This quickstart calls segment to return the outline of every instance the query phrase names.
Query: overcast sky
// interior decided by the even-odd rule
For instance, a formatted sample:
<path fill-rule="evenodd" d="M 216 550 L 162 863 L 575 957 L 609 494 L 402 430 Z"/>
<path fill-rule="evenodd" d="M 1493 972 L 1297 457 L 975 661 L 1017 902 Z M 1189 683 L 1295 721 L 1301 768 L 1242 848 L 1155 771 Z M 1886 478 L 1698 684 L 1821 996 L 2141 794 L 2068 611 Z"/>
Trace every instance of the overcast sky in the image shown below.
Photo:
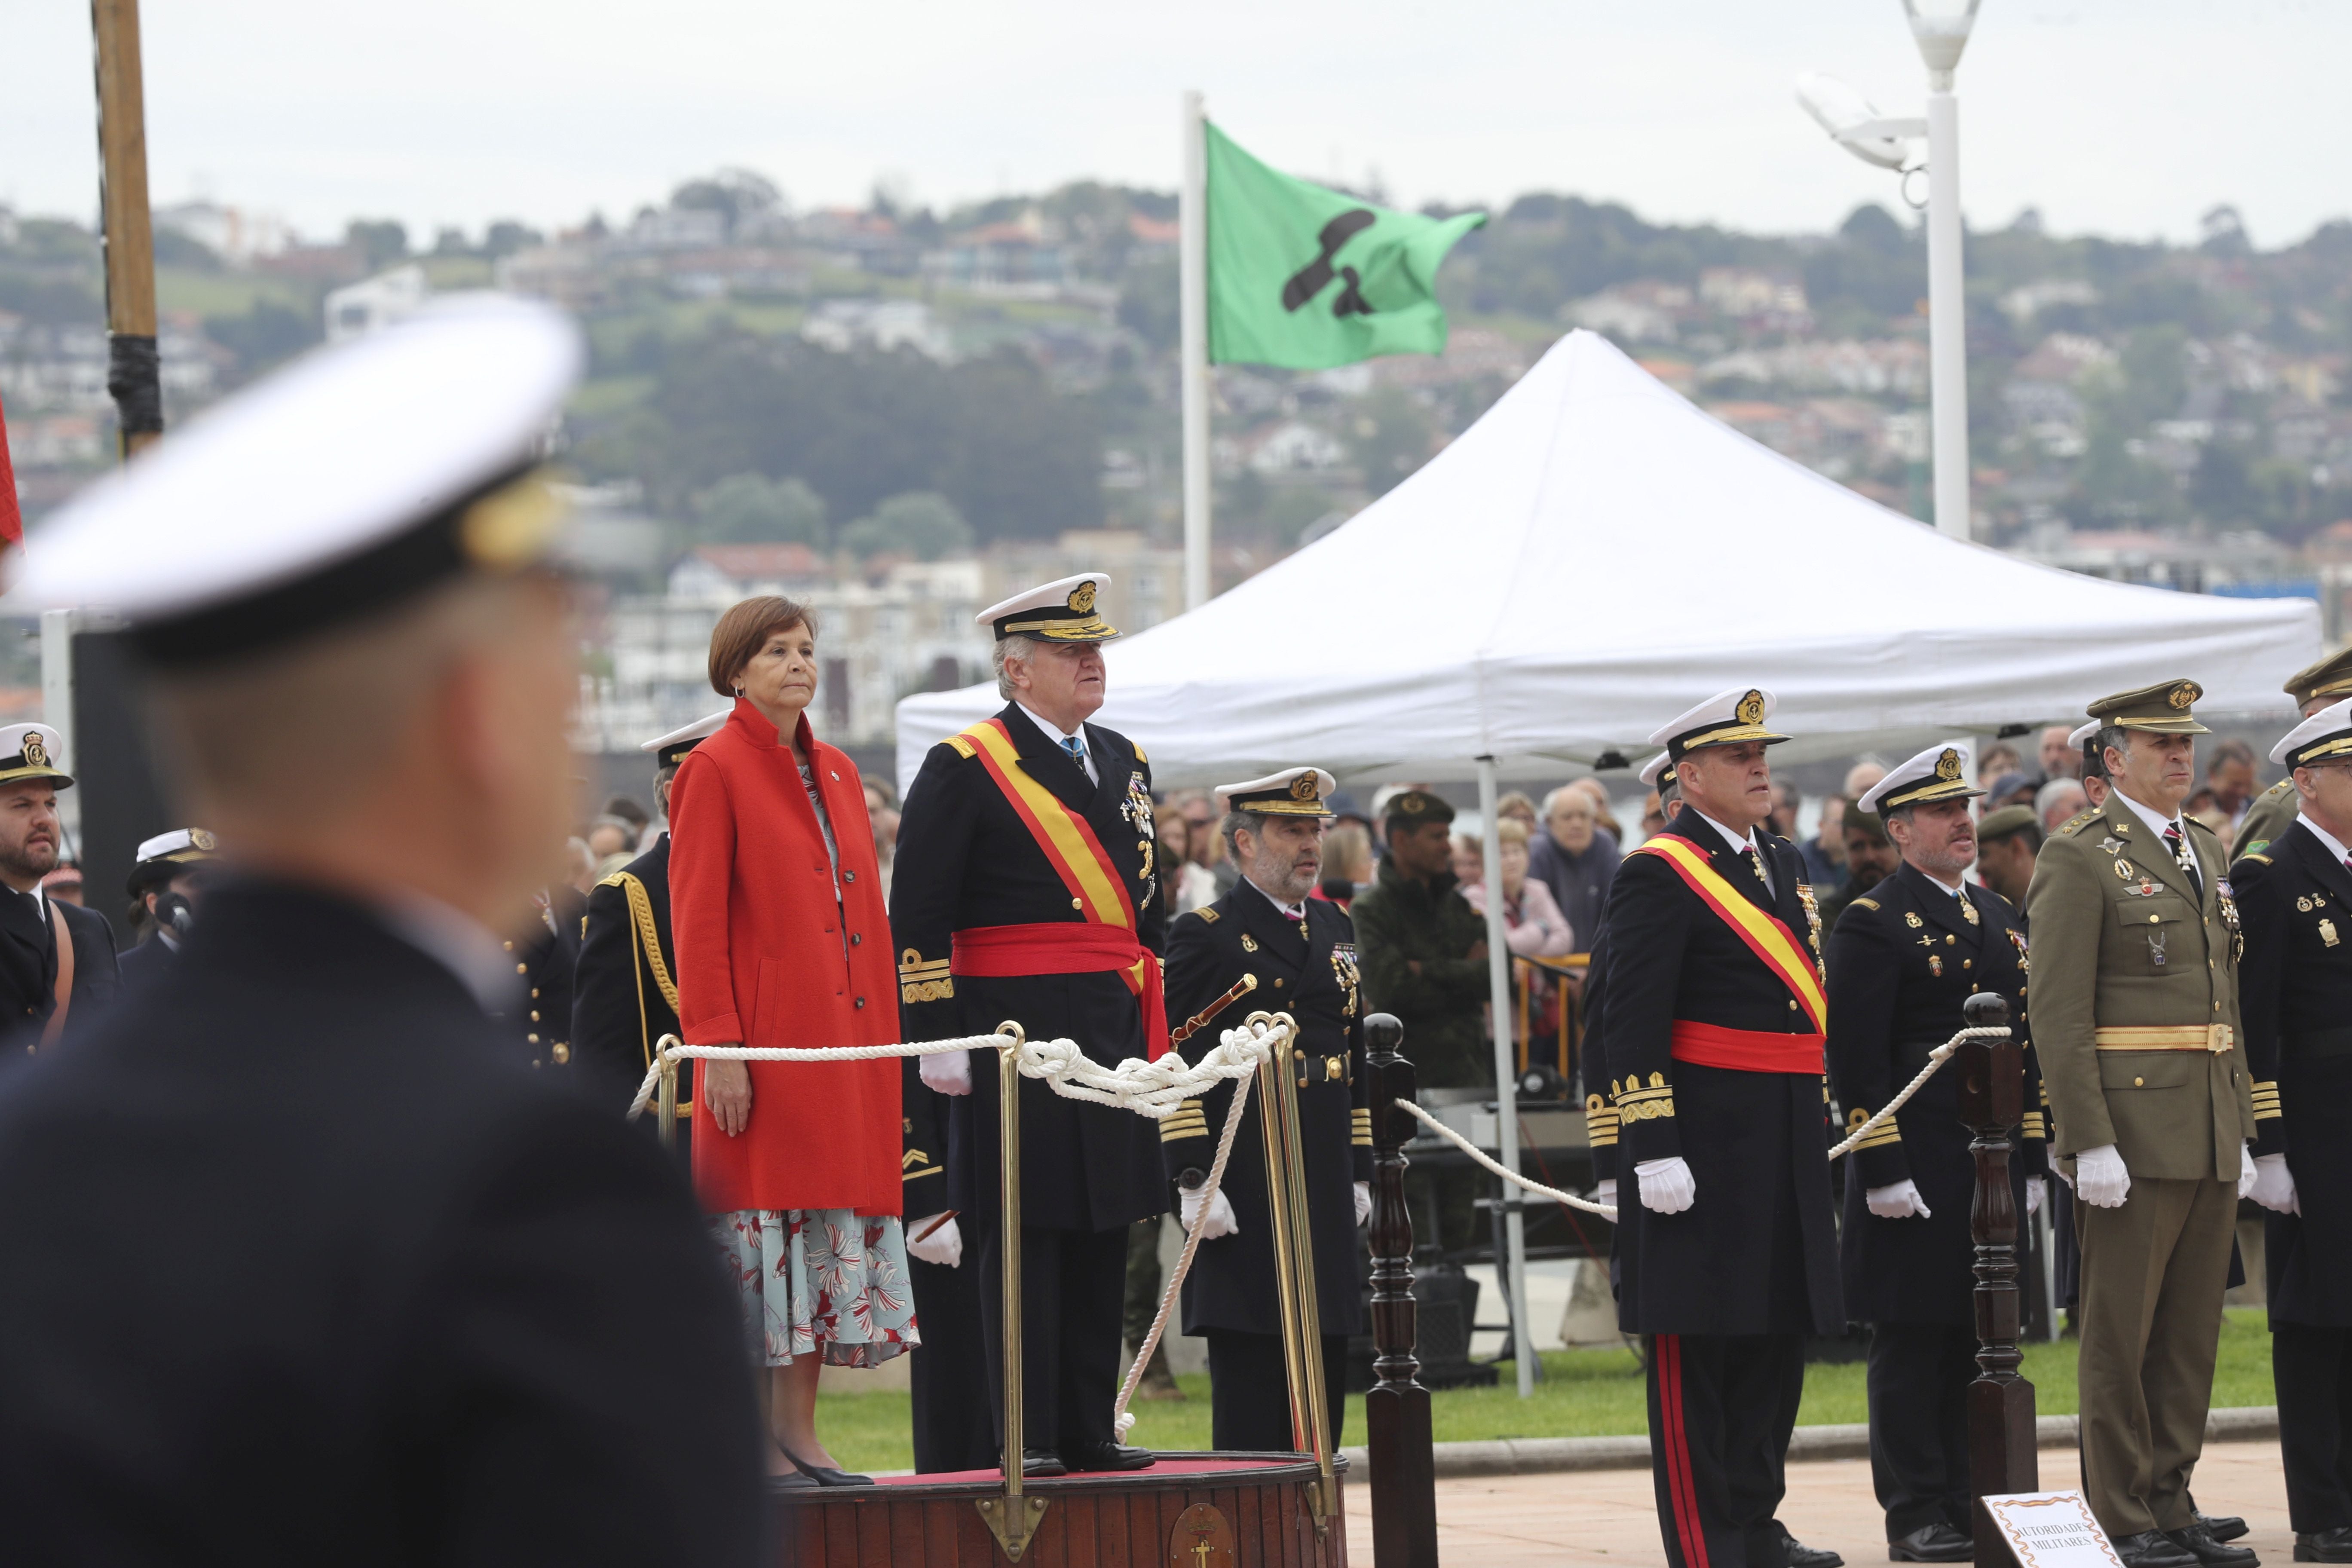
<path fill-rule="evenodd" d="M 1791 81 L 1809 68 L 1846 77 L 1891 113 L 1917 113 L 1925 81 L 1896 0 L 412 0 L 389 7 L 317 0 L 147 0 L 144 10 L 152 195 L 159 205 L 196 195 L 285 216 L 310 237 L 334 236 L 351 216 L 399 216 L 415 237 L 509 216 L 548 226 L 625 215 L 696 173 L 742 164 L 775 178 L 797 207 L 861 202 L 880 176 L 935 205 L 1094 176 L 1173 188 L 1178 91 L 1197 86 L 1228 132 L 1271 163 L 1310 176 L 1380 177 L 1398 201 L 1502 202 L 1534 188 L 1624 201 L 1645 216 L 1791 233 L 1827 228 L 1860 200 L 1894 200 L 1894 180 L 1833 149 L 1793 105 Z M 1960 74 L 1965 207 L 1972 224 L 2000 226 L 2030 205 L 2057 231 L 2188 237 L 2209 205 L 2234 203 L 2258 245 L 2287 243 L 2352 210 L 2344 154 L 2352 145 L 2352 6 L 2338 0 L 1988 0 Z M 93 214 L 96 186 L 89 8 L 76 0 L 13 0 L 0 18 L 0 200 L 26 213 Z"/>

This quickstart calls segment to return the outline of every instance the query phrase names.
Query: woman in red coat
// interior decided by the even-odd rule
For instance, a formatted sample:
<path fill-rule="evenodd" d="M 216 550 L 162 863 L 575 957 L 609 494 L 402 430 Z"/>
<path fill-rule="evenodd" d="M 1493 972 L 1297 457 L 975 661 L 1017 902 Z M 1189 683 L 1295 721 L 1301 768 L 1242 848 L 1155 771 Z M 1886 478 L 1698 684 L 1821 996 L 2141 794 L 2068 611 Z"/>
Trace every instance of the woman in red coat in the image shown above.
<path fill-rule="evenodd" d="M 804 713 L 816 687 L 814 619 L 803 605 L 774 596 L 744 600 L 724 615 L 713 634 L 709 668 L 714 689 L 738 700 L 727 724 L 684 759 L 672 788 L 671 910 L 677 951 L 682 1036 L 689 1045 L 808 1048 L 893 1043 L 899 1030 L 889 931 L 862 781 L 845 754 L 815 740 Z M 918 1343 L 901 1224 L 900 1063 L 893 1058 L 819 1063 L 706 1060 L 694 1113 L 693 1169 L 698 1192 L 740 1286 L 749 1327 L 765 1364 L 772 1472 L 799 1471 L 828 1485 L 848 1484 L 812 1424 L 820 1364 L 870 1368 Z"/>

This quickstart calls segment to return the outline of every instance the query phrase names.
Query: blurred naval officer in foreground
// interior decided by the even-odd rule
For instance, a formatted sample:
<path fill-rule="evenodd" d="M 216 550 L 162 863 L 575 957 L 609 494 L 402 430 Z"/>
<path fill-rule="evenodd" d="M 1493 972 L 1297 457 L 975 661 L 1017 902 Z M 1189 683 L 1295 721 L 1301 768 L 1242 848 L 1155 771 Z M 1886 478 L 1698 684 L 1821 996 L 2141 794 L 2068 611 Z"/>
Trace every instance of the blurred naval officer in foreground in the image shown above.
<path fill-rule="evenodd" d="M 2292 773 L 2254 798 L 2231 839 L 2231 860 L 2263 849 L 2286 833 L 2301 816 L 2302 797 Z M 2352 694 L 2352 647 L 2345 647 L 2289 677 L 2283 689 L 2295 702 L 2299 710 L 2306 719 Z"/>
<path fill-rule="evenodd" d="M 654 1062 L 656 1047 L 665 1036 L 678 1034 L 676 948 L 671 934 L 669 888 L 670 834 L 666 830 L 630 863 L 603 879 L 588 896 L 573 991 L 570 1039 L 574 1065 L 590 1094 L 616 1110 L 626 1109 Z M 657 813 L 667 824 L 670 787 L 684 756 L 723 726 L 732 710 L 722 710 L 643 744 L 656 764 L 654 791 Z M 694 1061 L 679 1063 L 675 1151 L 689 1170 Z"/>
<path fill-rule="evenodd" d="M 2352 700 L 2337 700 L 2319 710 L 2283 739 L 2269 755 L 2289 768 L 2297 816 L 2234 864 L 2231 875 L 2247 943 L 2240 980 L 2256 1135 L 2253 1199 L 2267 1209 L 2268 1306 L 2284 1476 L 2297 1562 L 2352 1563 Z"/>
<path fill-rule="evenodd" d="M 1606 1040 L 1606 978 L 1609 966 L 1608 931 L 1605 921 L 1590 952 L 1583 994 L 1583 1044 L 1580 1077 L 1585 1091 L 1585 1115 L 1596 1184 L 1594 1201 L 1612 1206 L 1618 1203 L 1620 1118 L 1607 1089 L 1612 1082 Z M 1672 765 L 1672 752 L 1661 752 L 1645 763 L 1639 775 L 1643 786 L 1656 795 L 1661 816 L 1669 821 L 1679 807 L 1680 794 Z M 1613 1254 L 1611 1266 L 1613 1290 L 1619 1268 Z"/>
<path fill-rule="evenodd" d="M 2127 1568 L 2252 1568 L 2254 1553 L 2221 1542 L 2197 1513 L 2188 1488 L 2204 1440 L 2238 1202 L 2256 1176 L 2247 1145 L 2257 1132 L 2250 1062 L 2239 1041 L 2240 921 L 2219 837 L 2179 807 L 2190 791 L 2199 684 L 2175 679 L 2090 703 L 2102 763 L 2114 787 L 2104 806 L 2080 815 L 2044 843 L 2027 897 L 2035 956 L 2032 1032 L 2051 1110 L 2051 1148 L 2074 1191 L 2081 1257 L 2079 1295 L 2082 1469 L 2085 1499 Z"/>
<path fill-rule="evenodd" d="M 1350 917 L 1331 902 L 1308 897 L 1318 883 L 1333 776 L 1316 768 L 1297 768 L 1218 789 L 1228 808 L 1220 831 L 1242 876 L 1229 893 L 1171 924 L 1167 973 L 1174 1047 L 1195 1062 L 1254 1011 L 1289 1012 L 1300 1027 L 1293 1053 L 1307 1213 L 1294 1217 L 1311 1249 L 1333 1444 L 1340 1441 L 1347 1337 L 1360 1331 L 1356 1231 L 1370 1213 L 1371 1142 L 1360 983 Z M 1160 1123 L 1163 1152 L 1189 1228 L 1205 1204 L 1202 1243 L 1183 1287 L 1182 1331 L 1207 1339 L 1216 1449 L 1287 1452 L 1293 1440 L 1258 1095 L 1251 1096 L 1218 1193 L 1210 1199 L 1204 1184 L 1234 1090 L 1228 1080 Z"/>
<path fill-rule="evenodd" d="M 216 858 L 217 842 L 210 832 L 198 826 L 160 834 L 142 843 L 127 883 L 131 923 L 142 938 L 118 960 L 122 988 L 126 995 L 145 988 L 173 960 L 193 926 L 197 901 L 201 899 L 200 877 L 206 865 Z"/>
<path fill-rule="evenodd" d="M 21 1561 L 752 1564 L 760 1549 L 759 1434 L 735 1306 L 687 1186 L 656 1147 L 515 1056 L 484 1010 L 509 994 L 515 971 L 488 926 L 549 879 L 571 810 L 566 731 L 578 681 L 565 585 L 541 566 L 558 518 L 532 459 L 582 362 L 577 331 L 543 307 L 462 300 L 301 361 L 211 411 L 66 509 L 34 543 L 20 592 L 41 605 L 112 605 L 150 668 L 161 754 L 231 856 L 179 963 L 71 1047 L 34 1061 L 0 1093 L 0 1339 L 22 1352 L 0 1358 L 0 1499 Z M 270 1107 L 269 1134 L 253 1134 L 257 1094 Z"/>
<path fill-rule="evenodd" d="M 62 834 L 55 795 L 75 781 L 58 767 L 60 739 L 47 726 L 29 723 L 0 727 L 0 887 L 6 894 L 0 897 L 0 1055 L 20 1058 L 54 1046 L 86 1027 L 120 993 L 119 970 L 110 928 L 97 911 L 46 896 L 42 879 L 58 868 Z"/>
<path fill-rule="evenodd" d="M 1967 1388 L 1977 1374 L 1971 1214 L 1976 1178 L 1970 1131 L 1959 1121 L 1958 1075 L 1937 1072 L 1892 1119 L 1874 1127 L 1850 1158 L 1841 1240 L 1846 1313 L 1871 1325 L 1867 1380 L 1872 1470 L 1894 1562 L 1966 1562 L 1973 1559 Z M 1962 1005 L 1978 991 L 2002 996 L 2017 1037 L 2022 1041 L 2029 947 L 2018 912 L 1998 894 L 1963 879 L 1979 849 L 1969 803 L 1982 795 L 1959 748 L 1936 745 L 1898 764 L 1858 803 L 1879 815 L 1903 859 L 1897 870 L 1853 898 L 1827 941 L 1828 1061 L 1849 1132 L 1860 1129 L 1925 1067 L 1931 1052 L 1967 1025 Z M 2020 1213 L 2039 1212 L 2042 1119 L 2037 1109 L 2023 1126 L 2029 1152 L 2011 1167 Z M 2025 1105 L 2038 1105 L 2038 1082 L 2029 1070 Z"/>
<path fill-rule="evenodd" d="M 1690 710 L 1651 737 L 1667 749 L 1684 803 L 1666 828 L 1624 858 L 1610 895 L 1604 1030 L 1611 1100 L 1618 1114 L 1620 1326 L 1645 1338 L 1654 1493 L 1670 1568 L 1832 1568 L 1843 1559 L 1797 1543 L 1775 1516 L 1803 1382 L 1803 1336 L 1843 1331 L 1836 1234 L 1830 1192 L 1819 918 L 1796 847 L 1762 828 L 1774 805 L 1767 748 L 1789 738 L 1765 727 L 1775 701 L 1760 689 L 1731 689 Z"/>

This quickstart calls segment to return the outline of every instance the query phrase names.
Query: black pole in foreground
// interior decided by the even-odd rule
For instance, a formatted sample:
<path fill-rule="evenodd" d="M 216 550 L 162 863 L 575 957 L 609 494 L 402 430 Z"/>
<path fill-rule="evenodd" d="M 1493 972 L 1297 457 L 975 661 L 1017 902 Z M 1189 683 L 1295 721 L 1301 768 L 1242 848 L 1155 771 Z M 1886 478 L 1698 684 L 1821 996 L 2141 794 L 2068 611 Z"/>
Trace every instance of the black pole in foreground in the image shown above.
<path fill-rule="evenodd" d="M 1416 1310 L 1412 1290 L 1412 1229 L 1404 1193 L 1405 1145 L 1418 1127 L 1394 1102 L 1416 1098 L 1413 1065 L 1399 1053 L 1404 1028 L 1394 1016 L 1376 1013 L 1366 1019 L 1373 1145 L 1372 1207 L 1370 1225 L 1375 1384 L 1365 1396 L 1374 1568 L 1434 1568 L 1438 1563 L 1430 1391 L 1418 1382 Z"/>
<path fill-rule="evenodd" d="M 2010 1178 L 2011 1131 L 2023 1120 L 2022 1044 L 2014 1038 L 1967 1041 L 1958 1053 L 1960 1120 L 1971 1131 L 1976 1175 L 1971 1229 L 1975 1246 L 1975 1324 L 1979 1343 L 1978 1376 L 1967 1391 L 1975 1562 L 1979 1568 L 2014 1568 L 2014 1559 L 1980 1499 L 2039 1489 L 2034 1389 L 2020 1373 L 2020 1301 L 2016 1240 L 2019 1217 Z M 1971 1027 L 2008 1025 L 2008 1003 L 1997 994 L 1979 993 L 1966 1002 L 1963 1015 Z"/>

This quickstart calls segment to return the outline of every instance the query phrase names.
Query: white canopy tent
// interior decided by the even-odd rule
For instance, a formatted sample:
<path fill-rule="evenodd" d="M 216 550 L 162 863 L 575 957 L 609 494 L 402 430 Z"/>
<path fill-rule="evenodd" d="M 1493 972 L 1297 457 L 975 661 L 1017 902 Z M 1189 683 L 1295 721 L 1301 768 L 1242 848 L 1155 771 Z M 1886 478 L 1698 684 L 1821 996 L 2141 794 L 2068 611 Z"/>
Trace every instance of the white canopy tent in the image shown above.
<path fill-rule="evenodd" d="M 1486 416 L 1404 483 L 1335 531 L 1192 613 L 1108 647 L 1110 696 L 1099 720 L 1146 747 L 1158 785 L 1214 784 L 1311 762 L 1349 781 L 1466 779 L 1490 755 L 1505 777 L 1556 776 L 1613 749 L 1636 761 L 1653 728 L 1717 689 L 1753 684 L 1774 691 L 1791 761 L 1992 730 L 2004 722 L 2078 721 L 2086 700 L 2178 674 L 2201 681 L 2208 713 L 2288 712 L 2279 682 L 2320 651 L 2318 607 L 2307 600 L 2239 600 L 2101 582 L 1956 541 L 1890 511 L 1736 433 L 1670 391 L 1598 335 L 1579 330 L 1561 340 Z M 1003 704 L 987 685 L 907 698 L 898 705 L 898 776 L 904 788 L 929 746 Z"/>
<path fill-rule="evenodd" d="M 2179 675 L 2203 684 L 2202 713 L 2288 713 L 2279 682 L 2319 653 L 2319 606 L 2306 600 L 2232 600 L 2114 584 L 2027 563 L 1924 528 L 1753 442 L 1674 394 L 1601 338 L 1579 330 L 1561 341 L 1474 426 L 1397 489 L 1327 537 L 1192 612 L 1108 648 L 1110 696 L 1098 718 L 1147 748 L 1160 786 L 1214 785 L 1310 763 L 1349 781 L 1479 779 L 1489 866 L 1499 861 L 1494 807 L 1498 777 L 1553 777 L 1613 752 L 1638 764 L 1654 729 L 1715 691 L 1751 684 L 1777 694 L 1773 727 L 1796 737 L 1777 753 L 1795 761 L 1885 745 L 1900 754 L 1945 737 L 2030 721 L 2079 721 L 2087 700 Z M 903 791 L 936 742 L 1003 706 L 992 685 L 908 698 L 898 706 L 898 769 Z M 1512 1077 L 1509 977 L 1498 899 L 1486 906 L 1498 1084 Z M 1531 1392 L 1520 1215 L 1507 1211 L 1508 1283 L 1521 1395 Z M 1516 1117 L 1498 1117 L 1502 1163 L 1517 1169 Z"/>

